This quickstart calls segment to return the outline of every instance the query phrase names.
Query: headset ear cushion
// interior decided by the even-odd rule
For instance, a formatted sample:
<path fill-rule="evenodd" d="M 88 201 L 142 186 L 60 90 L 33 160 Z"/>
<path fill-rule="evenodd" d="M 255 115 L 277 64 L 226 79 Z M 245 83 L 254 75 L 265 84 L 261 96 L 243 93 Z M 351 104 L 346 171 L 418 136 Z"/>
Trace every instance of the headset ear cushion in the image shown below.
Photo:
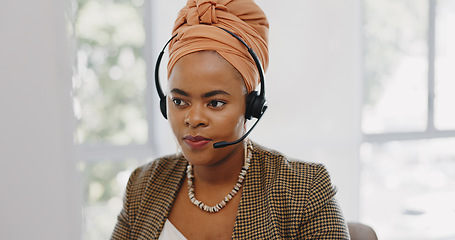
<path fill-rule="evenodd" d="M 265 98 L 260 96 L 257 91 L 253 91 L 248 95 L 247 99 L 247 103 L 245 115 L 245 118 L 249 120 L 253 117 L 256 118 L 260 118 L 263 114 L 267 107 Z"/>
<path fill-rule="evenodd" d="M 245 115 L 245 118 L 249 120 L 253 117 L 258 119 L 262 117 L 263 114 L 267 108 L 267 103 L 265 98 L 260 96 L 257 91 L 253 91 L 248 95 L 247 99 L 247 103 Z"/>
<path fill-rule="evenodd" d="M 254 100 L 252 108 L 252 117 L 257 118 L 257 119 L 261 118 L 263 114 L 267 107 L 265 98 L 258 95 L 254 98 Z"/>
<path fill-rule="evenodd" d="M 257 96 L 257 91 L 252 91 L 247 97 L 246 102 L 246 106 L 245 117 L 247 120 L 251 120 L 252 116 L 252 110 L 255 99 Z"/>
<path fill-rule="evenodd" d="M 164 97 L 160 99 L 160 110 L 164 118 L 167 119 L 167 112 L 166 101 L 167 97 L 165 95 Z"/>

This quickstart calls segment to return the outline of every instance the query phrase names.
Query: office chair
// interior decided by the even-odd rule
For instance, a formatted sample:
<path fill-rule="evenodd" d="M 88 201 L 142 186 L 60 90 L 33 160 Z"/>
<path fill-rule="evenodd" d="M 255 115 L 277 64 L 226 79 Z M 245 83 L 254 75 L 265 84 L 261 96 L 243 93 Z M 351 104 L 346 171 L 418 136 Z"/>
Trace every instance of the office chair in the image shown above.
<path fill-rule="evenodd" d="M 347 222 L 349 233 L 351 237 L 351 240 L 378 240 L 378 238 L 374 230 L 369 226 L 361 223 L 355 222 Z"/>

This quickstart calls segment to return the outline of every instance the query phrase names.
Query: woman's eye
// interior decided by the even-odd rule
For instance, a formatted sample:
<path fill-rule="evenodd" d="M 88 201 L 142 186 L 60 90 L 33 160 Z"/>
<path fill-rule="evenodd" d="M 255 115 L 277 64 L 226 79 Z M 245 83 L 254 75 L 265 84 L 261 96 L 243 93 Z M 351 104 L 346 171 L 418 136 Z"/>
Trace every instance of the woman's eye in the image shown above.
<path fill-rule="evenodd" d="M 215 100 L 211 101 L 208 105 L 211 107 L 218 108 L 218 107 L 222 107 L 225 103 L 225 102 Z"/>
<path fill-rule="evenodd" d="M 172 99 L 173 103 L 177 106 L 183 106 L 187 104 L 182 100 L 180 99 Z"/>

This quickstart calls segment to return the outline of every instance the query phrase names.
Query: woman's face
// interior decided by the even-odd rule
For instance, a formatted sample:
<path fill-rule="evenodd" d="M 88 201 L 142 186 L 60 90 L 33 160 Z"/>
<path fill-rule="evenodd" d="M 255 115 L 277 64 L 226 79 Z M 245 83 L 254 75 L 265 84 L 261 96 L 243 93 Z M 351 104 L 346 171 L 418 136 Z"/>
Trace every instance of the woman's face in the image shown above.
<path fill-rule="evenodd" d="M 217 53 L 213 51 L 203 51 L 186 55 L 177 61 L 169 77 L 167 101 L 169 120 L 174 134 L 187 160 L 192 164 L 210 166 L 221 162 L 235 155 L 243 154 L 243 143 L 217 149 L 212 148 L 213 143 L 224 141 L 235 141 L 245 133 L 245 106 L 247 91 L 240 73 L 228 62 Z"/>

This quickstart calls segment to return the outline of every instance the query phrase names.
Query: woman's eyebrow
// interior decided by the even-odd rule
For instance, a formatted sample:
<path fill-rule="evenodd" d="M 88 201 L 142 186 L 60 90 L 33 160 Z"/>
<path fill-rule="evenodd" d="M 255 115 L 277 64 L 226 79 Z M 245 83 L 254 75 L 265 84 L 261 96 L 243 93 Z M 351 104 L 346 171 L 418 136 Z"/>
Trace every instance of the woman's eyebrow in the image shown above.
<path fill-rule="evenodd" d="M 223 95 L 231 95 L 231 94 L 225 91 L 221 90 L 215 90 L 213 91 L 212 91 L 202 94 L 202 98 L 209 98 L 220 94 Z M 183 90 L 176 88 L 174 88 L 169 92 L 181 95 L 188 97 L 191 95 Z"/>
<path fill-rule="evenodd" d="M 189 94 L 188 93 L 180 89 L 176 88 L 175 88 L 171 90 L 171 93 L 175 93 L 180 95 L 187 96 L 188 98 Z"/>
<path fill-rule="evenodd" d="M 220 94 L 223 95 L 231 95 L 231 94 L 225 91 L 221 90 L 213 90 L 215 91 L 211 91 L 206 93 L 202 95 L 202 98 L 207 98 L 215 96 Z"/>

